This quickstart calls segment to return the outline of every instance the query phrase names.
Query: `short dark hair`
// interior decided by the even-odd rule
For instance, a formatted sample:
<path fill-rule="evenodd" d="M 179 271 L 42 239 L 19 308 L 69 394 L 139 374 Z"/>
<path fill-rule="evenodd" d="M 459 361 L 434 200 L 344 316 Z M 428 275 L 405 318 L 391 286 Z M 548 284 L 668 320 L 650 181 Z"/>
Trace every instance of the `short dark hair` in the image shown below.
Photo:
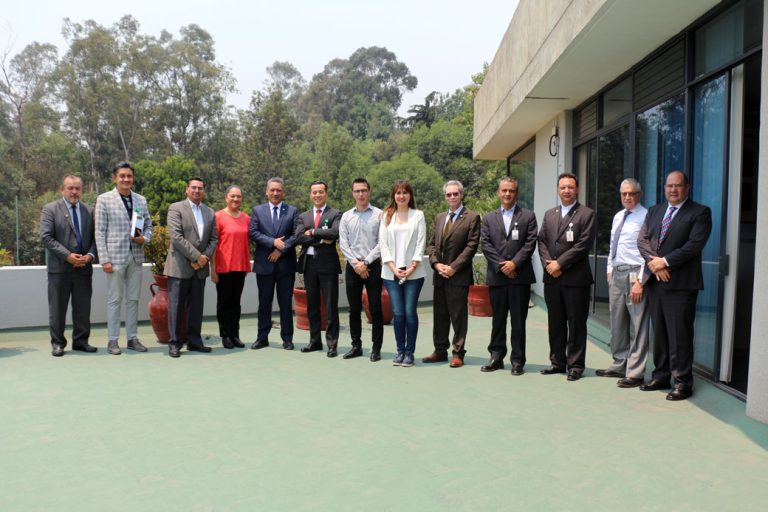
<path fill-rule="evenodd" d="M 321 185 L 323 186 L 325 191 L 327 192 L 327 187 L 328 189 L 327 183 L 321 180 L 315 180 L 310 183 L 310 191 L 312 187 L 313 186 L 317 185 Z"/>
<path fill-rule="evenodd" d="M 566 173 L 561 173 L 558 177 L 557 181 L 558 185 L 560 180 L 566 178 L 572 179 L 575 181 L 577 188 L 578 186 L 578 178 L 574 173 L 568 172 L 564 172 Z"/>
<path fill-rule="evenodd" d="M 121 161 L 115 165 L 112 172 L 113 176 L 117 174 L 121 169 L 130 169 L 133 175 L 134 173 L 135 175 L 135 171 L 131 163 L 127 161 Z"/>
<path fill-rule="evenodd" d="M 362 177 L 358 177 L 353 180 L 352 185 L 353 189 L 355 184 L 365 184 L 368 189 L 369 190 L 370 190 L 370 186 L 369 182 L 366 179 Z"/>
<path fill-rule="evenodd" d="M 187 180 L 187 186 L 189 186 L 190 185 L 192 181 L 200 181 L 202 184 L 203 182 L 203 187 L 205 187 L 205 183 L 203 179 L 199 177 L 192 177 Z"/>

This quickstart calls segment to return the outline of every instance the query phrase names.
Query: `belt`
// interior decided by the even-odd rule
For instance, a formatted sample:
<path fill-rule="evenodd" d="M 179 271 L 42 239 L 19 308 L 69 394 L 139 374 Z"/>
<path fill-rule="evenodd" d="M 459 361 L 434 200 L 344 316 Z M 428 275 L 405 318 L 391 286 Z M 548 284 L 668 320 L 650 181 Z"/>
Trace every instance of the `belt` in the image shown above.
<path fill-rule="evenodd" d="M 620 265 L 615 265 L 613 266 L 613 270 L 617 271 L 624 272 L 635 270 L 640 268 L 642 266 L 641 265 L 619 264 Z"/>

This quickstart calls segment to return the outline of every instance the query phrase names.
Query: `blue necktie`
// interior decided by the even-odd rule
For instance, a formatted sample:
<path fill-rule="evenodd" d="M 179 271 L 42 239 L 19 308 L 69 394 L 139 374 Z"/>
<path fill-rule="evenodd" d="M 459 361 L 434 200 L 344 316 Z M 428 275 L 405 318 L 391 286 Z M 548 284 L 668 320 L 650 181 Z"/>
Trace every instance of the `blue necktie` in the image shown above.
<path fill-rule="evenodd" d="M 277 231 L 279 223 L 278 212 L 278 208 L 277 206 L 273 206 L 273 214 L 272 216 L 273 228 L 275 232 Z"/>
<path fill-rule="evenodd" d="M 623 217 L 614 234 L 611 245 L 611 249 L 610 258 L 611 260 L 615 259 L 617 251 L 618 244 L 621 232 L 627 217 L 632 211 L 626 210 Z"/>
<path fill-rule="evenodd" d="M 78 254 L 83 254 L 83 249 L 82 238 L 77 211 L 76 205 L 71 205 L 73 222 L 74 227 L 77 241 Z"/>

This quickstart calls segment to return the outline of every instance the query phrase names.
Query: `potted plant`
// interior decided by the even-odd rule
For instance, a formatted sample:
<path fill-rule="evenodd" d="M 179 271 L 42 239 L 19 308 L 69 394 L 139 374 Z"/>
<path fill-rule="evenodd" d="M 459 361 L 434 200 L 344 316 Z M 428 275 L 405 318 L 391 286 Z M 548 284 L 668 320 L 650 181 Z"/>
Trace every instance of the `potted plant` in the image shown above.
<path fill-rule="evenodd" d="M 152 264 L 151 268 L 155 282 L 150 285 L 150 291 L 153 296 L 148 305 L 148 310 L 152 327 L 159 343 L 168 343 L 171 337 L 168 328 L 168 301 L 167 278 L 163 273 L 164 267 L 170 244 L 170 240 L 167 227 L 160 225 L 157 213 L 152 219 L 153 223 L 152 239 L 144 247 L 145 259 Z"/>
<path fill-rule="evenodd" d="M 482 256 L 474 259 L 472 264 L 473 270 L 474 284 L 469 286 L 468 305 L 469 314 L 473 316 L 482 317 L 492 317 L 489 288 L 486 283 L 487 261 Z"/>
<path fill-rule="evenodd" d="M 383 322 L 384 325 L 390 325 L 392 321 L 393 317 L 391 302 L 386 287 L 382 286 L 381 299 L 381 303 Z M 364 288 L 362 294 L 362 301 L 365 314 L 367 319 L 367 323 L 371 324 L 373 320 L 370 310 L 368 298 L 367 289 Z"/>

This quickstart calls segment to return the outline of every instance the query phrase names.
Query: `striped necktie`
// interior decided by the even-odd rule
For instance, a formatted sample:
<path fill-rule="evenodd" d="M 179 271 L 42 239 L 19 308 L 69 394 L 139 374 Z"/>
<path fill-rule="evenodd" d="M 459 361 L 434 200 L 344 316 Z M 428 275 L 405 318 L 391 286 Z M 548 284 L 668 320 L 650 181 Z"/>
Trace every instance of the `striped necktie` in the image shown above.
<path fill-rule="evenodd" d="M 676 206 L 671 206 L 667 214 L 664 218 L 662 222 L 660 235 L 659 239 L 659 243 L 663 242 L 665 238 L 672 220 L 673 215 L 677 208 Z"/>

